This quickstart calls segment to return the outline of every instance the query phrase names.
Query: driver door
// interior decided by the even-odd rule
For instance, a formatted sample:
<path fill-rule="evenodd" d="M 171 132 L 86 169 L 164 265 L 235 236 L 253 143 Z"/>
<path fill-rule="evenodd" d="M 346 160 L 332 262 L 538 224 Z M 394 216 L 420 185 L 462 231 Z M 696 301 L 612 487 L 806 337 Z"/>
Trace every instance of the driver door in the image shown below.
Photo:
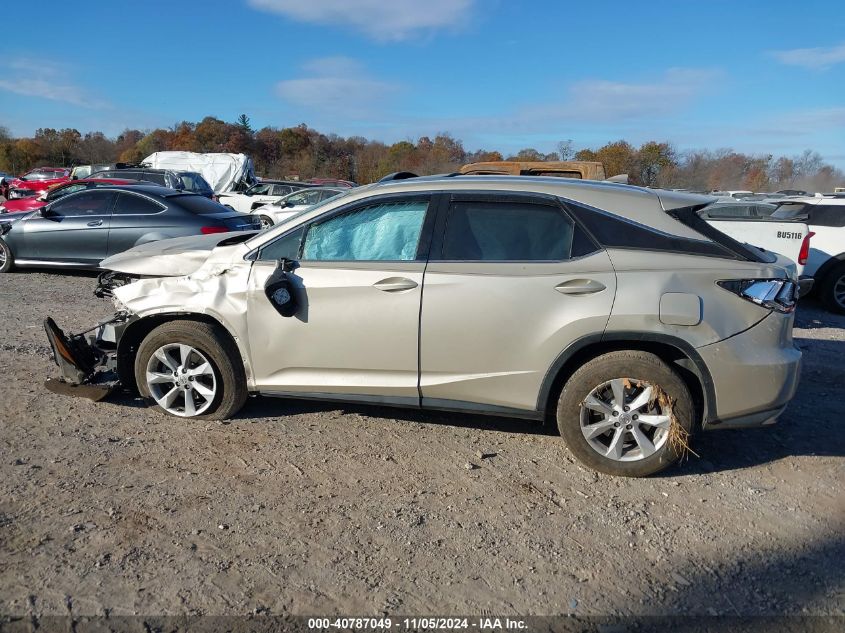
<path fill-rule="evenodd" d="M 43 208 L 41 213 L 27 219 L 24 228 L 24 248 L 19 255 L 19 259 L 33 259 L 41 261 L 78 264 L 96 266 L 106 257 L 111 216 L 116 196 L 115 191 L 90 189 L 65 196 Z"/>
<path fill-rule="evenodd" d="M 293 229 L 260 249 L 250 276 L 247 318 L 255 385 L 260 392 L 324 397 L 418 405 L 419 319 L 423 279 L 432 222 L 430 195 L 386 196 L 349 205 Z M 282 257 L 298 260 L 300 265 L 290 277 L 299 306 L 294 317 L 282 317 L 265 294 L 265 285 Z"/>

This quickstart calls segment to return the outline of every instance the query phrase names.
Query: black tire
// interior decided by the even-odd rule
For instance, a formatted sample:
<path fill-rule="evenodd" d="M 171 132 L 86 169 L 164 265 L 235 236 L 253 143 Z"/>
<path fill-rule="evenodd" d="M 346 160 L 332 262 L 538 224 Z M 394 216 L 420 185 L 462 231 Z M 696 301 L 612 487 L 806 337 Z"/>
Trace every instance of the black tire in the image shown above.
<path fill-rule="evenodd" d="M 259 218 L 262 224 L 262 229 L 267 228 L 274 226 L 274 222 L 272 218 L 268 216 L 264 215 L 260 215 Z"/>
<path fill-rule="evenodd" d="M 674 372 L 669 365 L 654 354 L 633 350 L 606 353 L 593 359 L 576 370 L 563 387 L 557 406 L 557 423 L 561 434 L 571 452 L 583 463 L 593 469 L 613 476 L 643 477 L 660 472 L 674 463 L 682 456 L 675 442 L 667 441 L 650 456 L 634 461 L 618 461 L 600 454 L 588 442 L 581 429 L 581 403 L 598 386 L 613 379 L 628 378 L 645 381 L 659 386 L 674 401 L 673 412 L 676 421 L 687 434 L 693 433 L 695 409 L 690 391 L 679 375 Z"/>
<path fill-rule="evenodd" d="M 14 257 L 10 247 L 0 238 L 0 261 L 0 273 L 10 272 L 14 267 Z"/>
<path fill-rule="evenodd" d="M 241 409 L 248 397 L 246 377 L 240 354 L 235 344 L 221 326 L 189 320 L 180 320 L 158 326 L 147 335 L 140 345 L 135 359 L 134 370 L 137 387 L 140 394 L 152 407 L 165 414 L 172 415 L 157 404 L 151 395 L 146 379 L 146 369 L 151 356 L 161 347 L 168 344 L 179 343 L 190 345 L 204 354 L 209 360 L 217 380 L 222 386 L 213 399 L 211 404 L 205 413 L 184 419 L 200 419 L 223 420 L 231 417 Z"/>
<path fill-rule="evenodd" d="M 842 302 L 838 301 L 836 295 L 837 285 L 841 298 L 842 287 L 845 283 L 845 262 L 841 262 L 832 268 L 824 277 L 819 287 L 819 297 L 827 308 L 834 312 L 845 314 L 845 298 L 842 298 Z"/>

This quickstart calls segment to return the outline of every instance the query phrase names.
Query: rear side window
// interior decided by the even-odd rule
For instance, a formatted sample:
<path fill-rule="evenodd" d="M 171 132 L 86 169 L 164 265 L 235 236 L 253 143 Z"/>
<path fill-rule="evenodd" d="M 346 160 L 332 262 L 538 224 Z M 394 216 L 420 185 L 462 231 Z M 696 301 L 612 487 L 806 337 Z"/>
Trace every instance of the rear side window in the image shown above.
<path fill-rule="evenodd" d="M 231 210 L 216 202 L 208 198 L 194 194 L 172 196 L 167 199 L 174 201 L 179 206 L 192 213 L 200 215 L 206 215 L 226 213 L 233 213 Z"/>
<path fill-rule="evenodd" d="M 165 174 L 161 173 L 140 172 L 139 179 L 158 184 L 164 186 L 169 187 L 171 186 L 167 181 Z"/>
<path fill-rule="evenodd" d="M 122 192 L 119 195 L 117 203 L 114 210 L 114 215 L 148 215 L 158 213 L 165 209 L 164 206 L 150 199 L 134 194 Z"/>
<path fill-rule="evenodd" d="M 550 205 L 510 202 L 468 202 L 452 202 L 447 222 L 442 252 L 442 259 L 464 261 L 559 261 L 570 258 L 573 239 L 573 221 L 560 209 Z"/>
<path fill-rule="evenodd" d="M 49 206 L 50 210 L 58 215 L 67 217 L 80 216 L 103 216 L 110 215 L 115 198 L 115 191 L 90 190 L 68 196 Z"/>
<path fill-rule="evenodd" d="M 845 205 L 828 205 L 820 204 L 818 205 L 807 205 L 807 211 L 809 215 L 809 224 L 814 225 L 832 227 L 841 227 L 845 226 Z"/>
<path fill-rule="evenodd" d="M 210 186 L 200 174 L 194 173 L 182 173 L 179 176 L 184 189 L 190 191 L 203 194 L 211 193 L 212 191 Z"/>

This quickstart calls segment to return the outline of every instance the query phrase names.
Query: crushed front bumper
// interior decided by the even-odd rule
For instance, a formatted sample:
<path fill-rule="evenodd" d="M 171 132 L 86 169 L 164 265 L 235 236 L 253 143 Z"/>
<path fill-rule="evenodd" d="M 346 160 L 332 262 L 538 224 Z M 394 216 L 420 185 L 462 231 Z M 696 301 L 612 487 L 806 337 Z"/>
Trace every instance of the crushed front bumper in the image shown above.
<path fill-rule="evenodd" d="M 45 331 L 53 353 L 54 360 L 59 367 L 62 375 L 60 379 L 48 379 L 45 384 L 48 389 L 56 393 L 85 397 L 94 400 L 102 400 L 117 388 L 119 382 L 116 370 L 117 354 L 117 343 L 130 318 L 125 313 L 118 313 L 111 319 L 100 323 L 86 332 L 66 335 L 49 316 L 44 323 Z"/>

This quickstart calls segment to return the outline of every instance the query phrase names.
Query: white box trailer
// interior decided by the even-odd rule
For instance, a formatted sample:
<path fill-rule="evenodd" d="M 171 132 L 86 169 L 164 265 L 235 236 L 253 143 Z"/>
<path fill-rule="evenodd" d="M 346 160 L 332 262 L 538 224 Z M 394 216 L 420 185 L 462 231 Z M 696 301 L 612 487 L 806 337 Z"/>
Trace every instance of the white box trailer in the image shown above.
<path fill-rule="evenodd" d="M 217 194 L 235 190 L 242 190 L 256 182 L 253 163 L 251 158 L 245 154 L 223 153 L 199 153 L 183 151 L 164 151 L 156 152 L 145 158 L 142 162 L 152 168 L 199 172 Z"/>

